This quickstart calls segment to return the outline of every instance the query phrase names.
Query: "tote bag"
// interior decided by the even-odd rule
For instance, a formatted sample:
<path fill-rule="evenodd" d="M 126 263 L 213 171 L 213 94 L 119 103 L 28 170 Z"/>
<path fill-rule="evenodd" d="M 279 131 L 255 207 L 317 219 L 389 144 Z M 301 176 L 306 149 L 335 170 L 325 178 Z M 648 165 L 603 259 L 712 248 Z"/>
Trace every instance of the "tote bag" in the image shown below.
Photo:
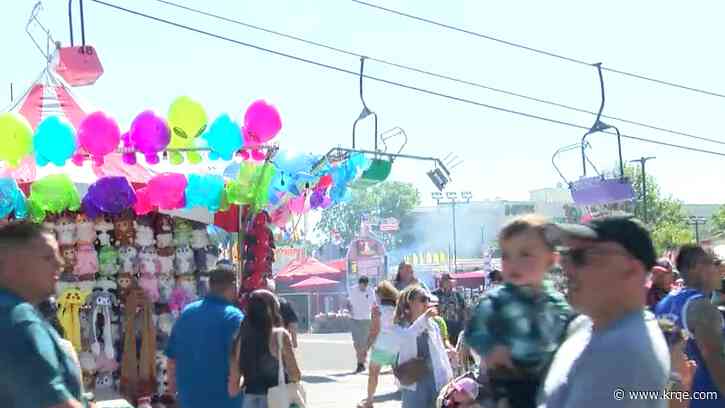
<path fill-rule="evenodd" d="M 288 408 L 293 404 L 300 408 L 307 408 L 305 391 L 300 383 L 285 383 L 282 353 L 283 353 L 282 330 L 277 334 L 278 356 L 278 385 L 269 389 L 267 395 L 268 408 Z"/>

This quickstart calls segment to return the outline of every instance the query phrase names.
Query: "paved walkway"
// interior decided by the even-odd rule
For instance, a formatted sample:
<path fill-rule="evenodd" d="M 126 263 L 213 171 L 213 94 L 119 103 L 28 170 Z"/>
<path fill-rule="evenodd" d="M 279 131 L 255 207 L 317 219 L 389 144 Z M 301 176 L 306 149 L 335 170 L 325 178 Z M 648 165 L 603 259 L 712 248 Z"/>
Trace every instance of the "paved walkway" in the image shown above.
<path fill-rule="evenodd" d="M 358 374 L 351 374 L 347 372 L 332 373 L 328 372 L 304 372 L 303 381 L 308 397 L 310 407 L 319 408 L 355 408 L 357 403 L 366 395 L 368 377 L 366 373 Z M 375 408 L 397 408 L 401 407 L 400 396 L 395 385 L 392 373 L 388 369 L 381 376 L 374 403 Z"/>

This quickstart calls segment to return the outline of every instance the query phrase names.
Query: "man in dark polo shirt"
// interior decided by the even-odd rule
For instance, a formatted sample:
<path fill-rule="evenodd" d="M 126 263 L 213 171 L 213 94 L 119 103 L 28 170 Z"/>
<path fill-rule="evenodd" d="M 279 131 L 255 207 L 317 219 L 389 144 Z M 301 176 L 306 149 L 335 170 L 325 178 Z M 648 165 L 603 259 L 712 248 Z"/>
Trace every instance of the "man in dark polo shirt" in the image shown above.
<path fill-rule="evenodd" d="M 8 224 L 0 228 L 0 338 L 2 342 L 0 349 L 0 406 L 7 408 L 79 408 L 89 406 L 83 397 L 79 369 L 68 354 L 60 347 L 58 334 L 41 316 L 34 306 L 54 294 L 54 286 L 59 277 L 62 261 L 54 235 L 36 224 Z"/>

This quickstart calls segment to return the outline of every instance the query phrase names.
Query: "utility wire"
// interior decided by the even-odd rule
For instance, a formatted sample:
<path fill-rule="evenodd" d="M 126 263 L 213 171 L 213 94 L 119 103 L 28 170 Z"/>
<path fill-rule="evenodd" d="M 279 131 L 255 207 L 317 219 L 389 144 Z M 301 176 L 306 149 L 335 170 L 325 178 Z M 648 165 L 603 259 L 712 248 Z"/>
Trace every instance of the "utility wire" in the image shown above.
<path fill-rule="evenodd" d="M 430 71 L 419 68 L 365 55 L 366 59 L 386 65 L 413 72 L 491 91 L 561 108 L 576 112 L 597 116 L 597 112 L 549 100 L 494 87 L 480 83 Z M 323 43 L 310 40 L 297 36 L 288 34 L 227 17 L 166 0 L 154 0 L 160 3 L 188 11 L 197 14 L 202 15 L 270 34 L 315 46 L 350 56 L 362 57 L 363 54 L 336 47 Z M 706 142 L 725 145 L 725 141 L 699 136 L 682 131 L 670 129 L 633 120 L 602 114 L 600 117 L 672 134 Z"/>
<path fill-rule="evenodd" d="M 144 18 L 208 36 L 246 47 L 313 65 L 358 77 L 361 75 L 357 72 L 316 61 L 270 49 L 217 34 L 133 10 L 100 0 L 89 0 L 95 3 Z M 588 131 L 590 127 L 569 122 L 496 106 L 439 92 L 369 75 L 362 75 L 365 78 L 393 86 L 443 98 L 516 115 Z M 725 157 L 725 153 L 687 146 L 675 144 L 639 137 L 621 134 L 623 138 L 675 148 Z M 602 132 L 614 135 L 614 132 Z"/>
<path fill-rule="evenodd" d="M 548 51 L 518 43 L 513 42 L 489 35 L 465 29 L 422 17 L 417 16 L 364 1 L 360 0 L 350 0 L 361 5 L 377 9 L 400 16 L 473 36 L 497 42 L 505 45 L 510 46 L 573 63 L 581 65 L 592 66 L 592 64 L 585 61 Z M 639 74 L 629 72 L 602 66 L 602 70 L 622 75 L 663 85 L 682 89 L 693 92 L 721 98 L 725 98 L 725 94 L 720 93 L 713 91 L 701 89 L 673 82 L 658 79 Z"/>

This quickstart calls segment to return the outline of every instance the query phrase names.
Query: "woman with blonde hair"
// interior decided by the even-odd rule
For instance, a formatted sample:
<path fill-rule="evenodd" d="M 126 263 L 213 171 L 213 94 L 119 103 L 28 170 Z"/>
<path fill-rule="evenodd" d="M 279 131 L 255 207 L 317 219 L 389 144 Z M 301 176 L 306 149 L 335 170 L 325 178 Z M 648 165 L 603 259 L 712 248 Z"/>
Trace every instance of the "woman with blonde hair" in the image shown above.
<path fill-rule="evenodd" d="M 398 299 L 394 316 L 394 324 L 409 328 L 401 333 L 401 341 L 396 374 L 401 383 L 402 397 L 402 408 L 409 408 L 432 407 L 440 390 L 452 379 L 452 370 L 444 343 L 438 326 L 431 318 L 435 313 L 435 309 L 429 307 L 430 296 L 426 290 L 417 285 L 410 286 L 401 293 Z"/>
<path fill-rule="evenodd" d="M 370 357 L 367 397 L 357 406 L 361 408 L 369 408 L 373 406 L 373 397 L 377 388 L 380 371 L 383 366 L 391 366 L 396 362 L 399 346 L 398 335 L 394 321 L 395 308 L 399 293 L 393 284 L 388 281 L 381 281 L 375 289 L 377 304 L 373 309 L 371 328 L 367 345 L 368 349 L 373 348 Z"/>

